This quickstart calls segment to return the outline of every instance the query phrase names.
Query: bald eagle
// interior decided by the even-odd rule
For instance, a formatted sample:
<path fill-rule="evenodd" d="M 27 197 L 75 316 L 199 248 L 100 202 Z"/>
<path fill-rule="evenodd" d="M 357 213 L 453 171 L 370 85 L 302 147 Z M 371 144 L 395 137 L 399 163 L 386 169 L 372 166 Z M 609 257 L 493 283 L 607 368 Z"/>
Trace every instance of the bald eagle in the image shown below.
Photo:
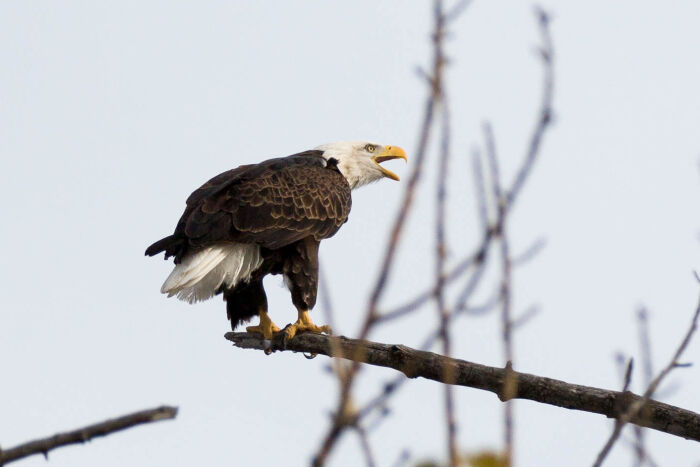
<path fill-rule="evenodd" d="M 269 319 L 263 279 L 267 274 L 282 274 L 298 313 L 297 321 L 285 329 L 288 339 L 303 331 L 330 332 L 329 326 L 316 326 L 307 314 L 315 306 L 318 284 L 318 250 L 320 241 L 333 236 L 347 220 L 351 207 L 351 190 L 382 178 L 399 179 L 397 175 L 380 165 L 384 161 L 400 158 L 406 160 L 405 151 L 399 147 L 363 142 L 343 142 L 323 145 L 311 150 L 250 165 L 244 165 L 217 175 L 191 194 L 186 202 L 186 207 L 173 233 L 148 247 L 145 254 L 151 257 L 163 251 L 166 259 L 174 257 L 175 266 L 160 289 L 162 293 L 193 303 L 222 294 L 232 329 L 259 314 L 259 325 L 246 327 L 248 332 L 259 332 L 268 340 L 280 329 Z"/>

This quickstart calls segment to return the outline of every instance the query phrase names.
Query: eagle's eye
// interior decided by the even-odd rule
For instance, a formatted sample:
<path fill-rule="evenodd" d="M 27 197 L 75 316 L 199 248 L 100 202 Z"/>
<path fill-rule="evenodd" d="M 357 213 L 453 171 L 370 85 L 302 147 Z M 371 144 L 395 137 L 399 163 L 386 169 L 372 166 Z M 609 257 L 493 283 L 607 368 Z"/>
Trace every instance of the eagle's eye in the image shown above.
<path fill-rule="evenodd" d="M 375 152 L 376 146 L 372 144 L 368 144 L 365 146 L 365 150 L 371 153 Z"/>

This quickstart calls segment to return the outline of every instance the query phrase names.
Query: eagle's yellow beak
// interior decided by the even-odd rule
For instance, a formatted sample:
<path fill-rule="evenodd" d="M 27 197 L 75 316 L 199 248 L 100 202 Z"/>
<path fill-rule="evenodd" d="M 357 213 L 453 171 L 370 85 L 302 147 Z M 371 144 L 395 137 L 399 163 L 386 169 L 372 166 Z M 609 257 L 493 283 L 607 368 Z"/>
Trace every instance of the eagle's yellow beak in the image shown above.
<path fill-rule="evenodd" d="M 406 152 L 403 149 L 397 146 L 385 146 L 384 151 L 372 157 L 373 162 L 379 167 L 384 175 L 385 176 L 394 180 L 399 181 L 400 179 L 398 175 L 380 165 L 384 161 L 395 159 L 402 159 L 407 162 Z"/>

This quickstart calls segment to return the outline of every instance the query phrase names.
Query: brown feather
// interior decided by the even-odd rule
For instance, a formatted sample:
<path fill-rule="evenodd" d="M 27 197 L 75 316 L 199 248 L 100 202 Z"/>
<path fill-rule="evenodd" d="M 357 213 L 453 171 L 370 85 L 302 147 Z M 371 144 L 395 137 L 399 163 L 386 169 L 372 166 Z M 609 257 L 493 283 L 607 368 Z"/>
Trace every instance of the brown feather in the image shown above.
<path fill-rule="evenodd" d="M 316 241 L 333 236 L 347 219 L 351 206 L 350 186 L 334 166 L 327 168 L 320 151 L 306 151 L 289 157 L 269 160 L 258 164 L 241 166 L 213 177 L 188 197 L 186 208 L 172 236 L 155 243 L 146 252 L 152 255 L 165 250 L 167 256 L 176 256 L 177 263 L 189 248 L 198 248 L 219 242 L 254 243 L 269 249 L 278 249 L 310 236 Z"/>

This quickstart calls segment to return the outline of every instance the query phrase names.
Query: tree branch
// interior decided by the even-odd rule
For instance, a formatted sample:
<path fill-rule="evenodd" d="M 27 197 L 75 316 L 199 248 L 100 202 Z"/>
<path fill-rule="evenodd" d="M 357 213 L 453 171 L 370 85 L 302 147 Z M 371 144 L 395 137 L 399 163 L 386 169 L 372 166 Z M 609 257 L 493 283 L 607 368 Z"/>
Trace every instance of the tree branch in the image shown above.
<path fill-rule="evenodd" d="M 633 423 L 640 426 L 647 426 L 633 421 L 650 415 L 646 413 L 648 405 L 646 401 L 650 401 L 655 392 L 665 377 L 676 368 L 685 365 L 680 362 L 680 357 L 685 351 L 693 335 L 697 329 L 700 316 L 700 301 L 697 306 L 689 328 L 671 360 L 668 364 L 649 384 L 643 395 L 633 402 L 623 411 L 616 418 L 616 423 L 613 432 L 596 459 L 593 465 L 597 467 L 601 465 L 618 439 L 626 423 Z"/>
<path fill-rule="evenodd" d="M 228 333 L 224 336 L 240 348 L 255 349 L 268 349 L 274 351 L 290 350 L 297 352 L 313 353 L 348 359 L 363 363 L 392 368 L 403 373 L 410 378 L 422 377 L 443 383 L 446 374 L 451 376 L 455 384 L 493 392 L 505 401 L 503 392 L 506 376 L 517 379 L 517 390 L 511 398 L 526 399 L 550 405 L 604 415 L 609 418 L 617 418 L 626 413 L 633 404 L 637 405 L 644 398 L 629 391 L 620 392 L 573 384 L 545 377 L 482 365 L 429 352 L 416 350 L 402 345 L 392 345 L 347 338 L 308 333 L 297 336 L 284 344 L 282 335 L 266 342 L 260 335 L 248 333 Z M 653 400 L 648 399 L 642 409 L 631 415 L 629 423 L 649 428 L 691 440 L 700 441 L 700 414 Z"/>
<path fill-rule="evenodd" d="M 178 410 L 176 407 L 163 406 L 156 408 L 137 412 L 81 428 L 70 432 L 60 433 L 47 438 L 31 441 L 9 449 L 0 451 L 0 466 L 36 454 L 43 454 L 47 459 L 49 450 L 72 444 L 84 443 L 96 437 L 105 436 L 112 433 L 130 428 L 137 425 L 175 418 Z"/>

